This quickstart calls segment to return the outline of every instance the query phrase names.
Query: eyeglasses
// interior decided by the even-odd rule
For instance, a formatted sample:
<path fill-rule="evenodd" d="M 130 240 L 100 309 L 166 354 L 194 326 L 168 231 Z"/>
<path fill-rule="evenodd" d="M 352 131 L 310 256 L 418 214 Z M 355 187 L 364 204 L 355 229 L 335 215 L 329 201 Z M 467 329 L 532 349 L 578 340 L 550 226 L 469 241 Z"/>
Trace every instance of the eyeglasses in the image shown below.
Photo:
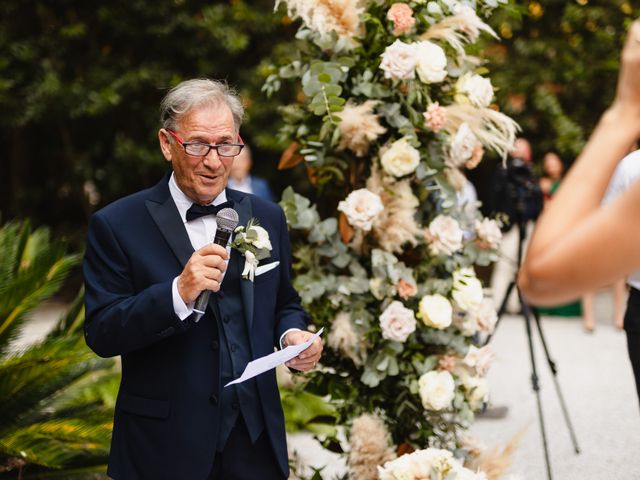
<path fill-rule="evenodd" d="M 198 142 L 184 142 L 174 131 L 167 129 L 165 130 L 172 135 L 184 149 L 186 153 L 191 156 L 204 157 L 208 155 L 211 149 L 215 149 L 218 155 L 222 157 L 233 157 L 239 155 L 245 144 L 210 144 Z"/>

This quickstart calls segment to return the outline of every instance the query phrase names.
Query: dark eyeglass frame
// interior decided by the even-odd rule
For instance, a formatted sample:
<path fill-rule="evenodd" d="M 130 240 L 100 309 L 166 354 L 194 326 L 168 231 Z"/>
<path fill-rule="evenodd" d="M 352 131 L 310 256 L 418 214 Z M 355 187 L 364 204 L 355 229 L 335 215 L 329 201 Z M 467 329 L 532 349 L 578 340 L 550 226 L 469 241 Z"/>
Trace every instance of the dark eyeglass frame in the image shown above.
<path fill-rule="evenodd" d="M 215 149 L 218 156 L 227 158 L 234 157 L 240 154 L 244 147 L 244 143 L 236 144 L 209 144 L 201 142 L 184 142 L 177 133 L 169 129 L 165 129 L 168 133 L 172 135 L 184 149 L 186 154 L 190 156 L 197 157 L 205 157 L 209 154 L 212 149 Z M 196 154 L 188 152 L 188 147 L 192 145 L 203 146 L 207 146 L 208 150 L 203 154 Z M 225 147 L 239 147 L 239 151 L 232 155 L 226 154 L 220 151 L 220 149 Z M 241 136 L 240 139 L 242 141 Z"/>

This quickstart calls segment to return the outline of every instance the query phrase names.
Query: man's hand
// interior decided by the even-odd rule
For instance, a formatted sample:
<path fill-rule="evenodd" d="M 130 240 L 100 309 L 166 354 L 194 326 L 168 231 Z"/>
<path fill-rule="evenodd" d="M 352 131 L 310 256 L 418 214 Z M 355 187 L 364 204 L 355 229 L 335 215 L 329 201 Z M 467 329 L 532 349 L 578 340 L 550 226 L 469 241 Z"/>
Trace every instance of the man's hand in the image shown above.
<path fill-rule="evenodd" d="M 228 257 L 226 249 L 219 245 L 213 244 L 209 244 L 194 252 L 178 278 L 177 286 L 178 292 L 186 305 L 195 301 L 200 293 L 205 290 L 216 292 L 220 289 L 220 284 L 227 266 L 225 261 Z"/>
<path fill-rule="evenodd" d="M 285 364 L 290 368 L 305 372 L 312 370 L 320 359 L 323 348 L 322 342 L 319 336 L 312 345 L 288 362 Z M 292 331 L 287 333 L 283 340 L 283 344 L 286 346 L 304 343 L 314 335 L 312 332 L 304 331 Z"/>

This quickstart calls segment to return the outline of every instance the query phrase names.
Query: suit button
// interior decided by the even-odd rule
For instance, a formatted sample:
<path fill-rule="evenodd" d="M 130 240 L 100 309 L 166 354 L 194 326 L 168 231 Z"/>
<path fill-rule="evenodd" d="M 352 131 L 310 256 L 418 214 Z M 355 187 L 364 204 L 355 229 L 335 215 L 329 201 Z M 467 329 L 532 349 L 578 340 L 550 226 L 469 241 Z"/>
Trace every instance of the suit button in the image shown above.
<path fill-rule="evenodd" d="M 220 298 L 224 298 L 225 295 L 224 294 L 223 290 L 219 290 L 217 293 Z"/>
<path fill-rule="evenodd" d="M 212 403 L 210 404 L 217 405 L 218 403 L 218 399 L 217 395 L 211 395 L 209 399 L 209 401 Z"/>
<path fill-rule="evenodd" d="M 229 323 L 230 319 L 228 316 L 224 316 L 223 318 L 223 322 L 225 323 Z"/>
<path fill-rule="evenodd" d="M 219 349 L 219 342 L 217 340 L 213 340 L 211 343 L 211 349 L 214 350 L 214 351 Z"/>
<path fill-rule="evenodd" d="M 237 410 L 239 409 L 239 405 L 238 402 L 233 402 L 232 404 L 232 408 L 233 410 Z"/>
<path fill-rule="evenodd" d="M 230 348 L 232 352 L 236 352 L 237 348 L 238 347 L 234 344 L 231 344 Z"/>

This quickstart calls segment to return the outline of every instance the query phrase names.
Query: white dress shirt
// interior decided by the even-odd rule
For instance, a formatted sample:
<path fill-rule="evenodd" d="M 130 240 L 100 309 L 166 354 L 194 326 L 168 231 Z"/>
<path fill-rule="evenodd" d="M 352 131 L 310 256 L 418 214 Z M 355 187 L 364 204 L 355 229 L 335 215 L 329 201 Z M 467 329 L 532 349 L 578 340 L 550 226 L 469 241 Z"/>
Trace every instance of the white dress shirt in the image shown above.
<path fill-rule="evenodd" d="M 186 213 L 193 203 L 180 189 L 175 180 L 175 175 L 173 172 L 169 181 L 169 187 L 170 193 L 176 205 L 194 250 L 198 250 L 212 241 L 215 235 L 217 227 L 215 216 L 211 215 L 206 215 L 188 222 L 186 219 Z M 172 295 L 174 310 L 176 314 L 181 320 L 185 320 L 193 311 L 194 301 L 186 305 L 178 291 L 177 283 L 178 277 L 173 279 L 172 288 Z M 214 200 L 210 205 L 218 205 L 227 201 L 226 192 L 224 189 Z M 231 249 L 227 247 L 228 254 Z"/>
<path fill-rule="evenodd" d="M 210 215 L 203 216 L 188 222 L 186 219 L 186 213 L 193 203 L 180 189 L 175 180 L 173 172 L 169 181 L 169 187 L 170 193 L 176 205 L 194 250 L 198 250 L 212 241 L 215 236 L 217 225 L 214 215 Z M 181 320 L 184 320 L 192 314 L 195 302 L 185 303 L 178 291 L 177 283 L 178 277 L 173 279 L 172 288 L 172 296 L 174 311 Z M 227 201 L 226 191 L 224 189 L 214 200 L 210 205 L 218 205 Z M 284 339 L 287 334 L 292 331 L 300 331 L 296 328 L 287 329 L 281 336 L 279 342 L 282 349 Z M 230 255 L 230 247 L 228 246 L 227 251 Z"/>

